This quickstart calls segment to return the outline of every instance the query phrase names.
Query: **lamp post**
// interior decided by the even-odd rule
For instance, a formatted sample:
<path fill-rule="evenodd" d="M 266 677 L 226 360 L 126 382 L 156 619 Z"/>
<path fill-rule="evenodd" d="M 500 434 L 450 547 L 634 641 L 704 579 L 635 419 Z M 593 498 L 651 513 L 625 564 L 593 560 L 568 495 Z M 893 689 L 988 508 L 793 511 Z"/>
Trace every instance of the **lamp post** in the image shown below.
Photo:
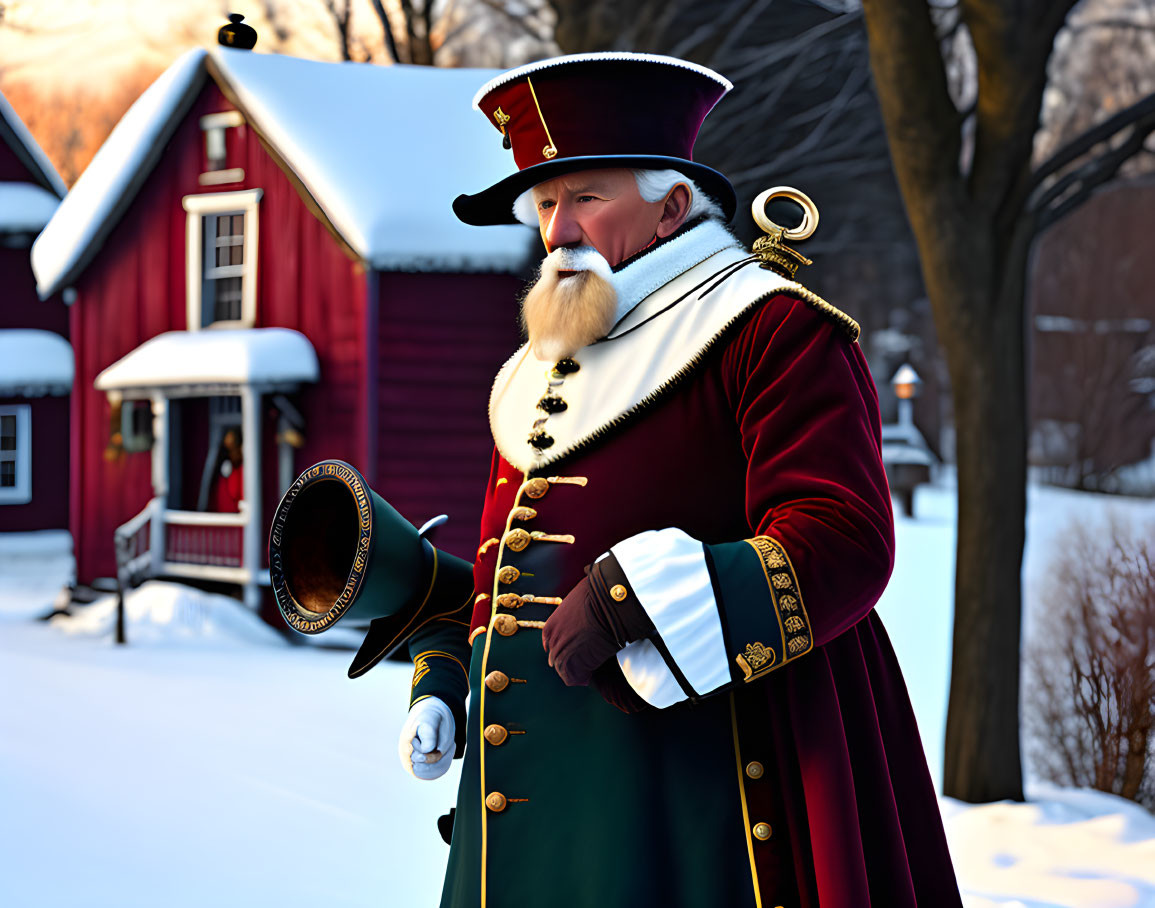
<path fill-rule="evenodd" d="M 925 443 L 913 422 L 913 400 L 918 395 L 921 379 L 909 364 L 904 363 L 895 373 L 891 380 L 892 387 L 898 400 L 897 424 L 883 428 L 884 460 L 892 492 L 899 496 L 906 516 L 914 517 L 914 489 L 918 485 L 929 481 L 930 459 Z"/>
<path fill-rule="evenodd" d="M 890 382 L 898 399 L 898 425 L 907 428 L 913 428 L 913 400 L 918 394 L 922 380 L 909 364 L 905 363 L 896 371 Z"/>

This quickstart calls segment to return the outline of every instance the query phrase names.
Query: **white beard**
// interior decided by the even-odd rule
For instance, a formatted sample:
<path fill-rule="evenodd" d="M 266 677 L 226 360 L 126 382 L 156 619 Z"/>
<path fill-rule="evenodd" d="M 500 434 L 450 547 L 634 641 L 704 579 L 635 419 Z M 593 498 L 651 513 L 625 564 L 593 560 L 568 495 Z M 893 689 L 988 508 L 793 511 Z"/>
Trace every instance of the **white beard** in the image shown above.
<path fill-rule="evenodd" d="M 573 354 L 581 348 L 605 336 L 617 320 L 618 295 L 613 283 L 613 273 L 606 259 L 592 246 L 574 248 L 557 248 L 543 259 L 539 276 L 522 301 L 522 318 L 533 353 L 541 360 L 557 360 Z M 558 276 L 563 270 L 575 273 L 565 277 Z"/>

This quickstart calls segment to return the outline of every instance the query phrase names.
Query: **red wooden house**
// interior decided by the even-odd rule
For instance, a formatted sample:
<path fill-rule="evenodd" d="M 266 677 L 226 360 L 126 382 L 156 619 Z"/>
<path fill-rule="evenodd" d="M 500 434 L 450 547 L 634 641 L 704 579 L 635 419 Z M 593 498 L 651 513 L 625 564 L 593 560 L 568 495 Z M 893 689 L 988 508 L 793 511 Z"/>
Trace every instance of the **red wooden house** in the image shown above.
<path fill-rule="evenodd" d="M 1105 185 L 1074 213 L 1053 224 L 1038 240 L 1033 250 L 1028 310 L 1033 318 L 1030 459 L 1039 474 L 1049 481 L 1080 488 L 1150 494 L 1155 488 L 1155 290 L 1155 258 L 1147 251 L 1155 221 L 1155 178 L 1148 176 Z"/>
<path fill-rule="evenodd" d="M 68 342 L 68 313 L 63 302 L 38 303 L 29 251 L 35 239 L 56 210 L 67 188 L 4 96 L 0 94 L 0 533 L 67 528 L 69 476 L 68 447 L 69 393 L 73 377 L 72 352 Z"/>
<path fill-rule="evenodd" d="M 486 416 L 491 376 L 518 343 L 515 300 L 535 238 L 523 227 L 471 229 L 456 222 L 449 206 L 456 193 L 481 188 L 511 168 L 507 152 L 469 102 L 488 71 L 324 63 L 218 47 L 190 52 L 173 64 L 125 115 L 36 243 L 32 258 L 42 299 L 69 293 L 76 376 L 73 398 L 71 515 L 80 583 L 117 572 L 114 532 L 136 573 L 236 583 L 254 605 L 267 581 L 266 532 L 279 496 L 299 471 L 322 458 L 339 457 L 357 466 L 380 493 L 418 525 L 438 512 L 451 515 L 437 542 L 471 559 L 491 448 Z"/>

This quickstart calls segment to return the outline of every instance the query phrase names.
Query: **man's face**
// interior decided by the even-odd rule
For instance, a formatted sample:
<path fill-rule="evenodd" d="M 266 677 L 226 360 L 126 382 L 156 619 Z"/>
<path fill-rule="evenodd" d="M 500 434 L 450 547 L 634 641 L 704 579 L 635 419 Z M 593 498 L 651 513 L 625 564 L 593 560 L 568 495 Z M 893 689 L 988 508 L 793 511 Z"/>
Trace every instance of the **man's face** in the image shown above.
<path fill-rule="evenodd" d="M 548 253 L 559 247 L 593 246 L 612 267 L 649 245 L 662 231 L 665 200 L 646 202 L 639 193 L 634 175 L 629 169 L 595 169 L 564 175 L 540 184 L 532 190 L 542 238 Z"/>

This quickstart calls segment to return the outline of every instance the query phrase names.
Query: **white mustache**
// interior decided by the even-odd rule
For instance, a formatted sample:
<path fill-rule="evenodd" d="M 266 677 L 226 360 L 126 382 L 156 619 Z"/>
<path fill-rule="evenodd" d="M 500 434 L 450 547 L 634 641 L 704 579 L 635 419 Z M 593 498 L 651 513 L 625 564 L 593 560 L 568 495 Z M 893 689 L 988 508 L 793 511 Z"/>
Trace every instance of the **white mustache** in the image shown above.
<path fill-rule="evenodd" d="M 571 248 L 559 247 L 551 251 L 542 261 L 542 272 L 555 274 L 565 271 L 579 272 L 588 271 L 595 273 L 607 280 L 611 279 L 612 271 L 607 260 L 593 246 L 581 246 Z"/>

